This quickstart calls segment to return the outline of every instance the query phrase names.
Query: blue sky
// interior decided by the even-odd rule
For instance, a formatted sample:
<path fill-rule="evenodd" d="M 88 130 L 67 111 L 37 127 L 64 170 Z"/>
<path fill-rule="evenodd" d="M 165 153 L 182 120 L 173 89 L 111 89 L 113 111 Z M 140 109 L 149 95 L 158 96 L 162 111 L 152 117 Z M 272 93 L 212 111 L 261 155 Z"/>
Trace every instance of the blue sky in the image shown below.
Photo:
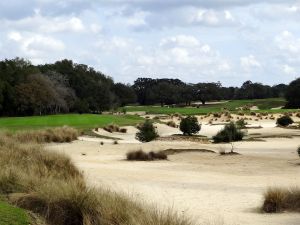
<path fill-rule="evenodd" d="M 225 86 L 242 84 L 243 81 L 248 80 L 270 84 L 287 83 L 300 75 L 300 1 L 289 0 L 178 0 L 27 0 L 0 1 L 0 55 L 1 59 L 19 56 L 31 60 L 34 64 L 49 63 L 65 58 L 92 66 L 110 76 L 117 82 L 132 83 L 137 77 L 170 78 L 178 78 L 188 82 L 204 82 L 221 81 Z"/>

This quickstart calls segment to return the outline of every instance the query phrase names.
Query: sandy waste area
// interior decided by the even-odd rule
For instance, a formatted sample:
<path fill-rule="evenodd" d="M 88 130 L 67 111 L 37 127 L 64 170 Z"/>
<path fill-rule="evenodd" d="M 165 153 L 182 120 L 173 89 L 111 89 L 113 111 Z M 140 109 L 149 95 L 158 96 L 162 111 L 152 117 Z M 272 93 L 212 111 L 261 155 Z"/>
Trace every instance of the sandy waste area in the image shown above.
<path fill-rule="evenodd" d="M 274 119 L 264 118 L 257 120 L 255 116 L 244 116 L 248 121 L 247 137 L 254 137 L 247 141 L 235 143 L 233 147 L 241 155 L 220 156 L 218 152 L 225 149 L 229 151 L 232 146 L 227 144 L 217 144 L 180 140 L 171 140 L 166 137 L 181 133 L 178 128 L 173 128 L 163 124 L 155 124 L 160 136 L 166 138 L 148 143 L 141 143 L 135 139 L 136 128 L 131 126 L 127 127 L 127 134 L 112 133 L 99 129 L 97 133 L 101 135 L 113 138 L 118 138 L 118 144 L 114 144 L 112 139 L 81 137 L 78 141 L 68 144 L 52 144 L 47 147 L 52 151 L 58 151 L 69 155 L 75 163 L 84 173 L 90 185 L 109 188 L 131 196 L 138 201 L 142 201 L 162 209 L 171 209 L 181 214 L 194 219 L 198 224 L 253 225 L 300 225 L 300 214 L 295 213 L 265 214 L 260 212 L 264 193 L 268 187 L 291 187 L 300 186 L 300 160 L 295 150 L 300 144 L 300 130 L 277 128 Z M 130 162 L 125 160 L 126 152 L 141 149 L 148 151 L 154 151 L 170 149 L 208 149 L 216 153 L 193 152 L 170 155 L 168 161 L 140 162 Z M 203 124 L 199 135 L 210 137 L 216 134 L 224 125 L 224 118 L 213 119 L 199 116 L 198 120 Z M 178 124 L 180 119 L 172 117 L 164 117 L 163 122 L 172 120 Z M 235 115 L 234 120 L 241 116 Z M 299 117 L 293 119 L 299 122 Z"/>

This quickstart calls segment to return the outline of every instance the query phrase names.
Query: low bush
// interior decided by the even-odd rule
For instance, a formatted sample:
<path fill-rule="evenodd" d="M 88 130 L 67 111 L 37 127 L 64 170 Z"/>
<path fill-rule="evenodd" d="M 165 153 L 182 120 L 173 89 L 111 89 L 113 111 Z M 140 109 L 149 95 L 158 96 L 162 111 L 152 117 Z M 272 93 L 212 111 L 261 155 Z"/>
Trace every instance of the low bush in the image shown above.
<path fill-rule="evenodd" d="M 190 135 L 198 133 L 201 129 L 201 125 L 198 122 L 197 118 L 193 116 L 189 116 L 187 117 L 182 119 L 180 123 L 180 129 L 183 133 L 185 135 Z"/>
<path fill-rule="evenodd" d="M 127 129 L 125 128 L 120 128 L 119 132 L 123 133 L 127 133 Z"/>
<path fill-rule="evenodd" d="M 277 125 L 285 127 L 289 125 L 294 123 L 294 122 L 291 118 L 290 116 L 286 115 L 283 116 L 277 119 Z"/>
<path fill-rule="evenodd" d="M 247 122 L 246 123 L 244 119 L 241 119 L 236 122 L 236 126 L 241 129 L 242 129 L 246 128 Z"/>
<path fill-rule="evenodd" d="M 213 113 L 213 116 L 216 118 L 220 118 L 222 114 L 218 113 Z"/>
<path fill-rule="evenodd" d="M 213 139 L 214 143 L 220 143 L 224 142 L 228 143 L 231 142 L 238 141 L 242 140 L 245 134 L 237 127 L 235 123 L 231 122 L 230 124 L 225 125 L 225 127 L 214 136 L 213 135 Z"/>
<path fill-rule="evenodd" d="M 168 120 L 167 125 L 174 128 L 177 128 L 177 126 L 175 122 L 173 121 L 169 121 Z"/>
<path fill-rule="evenodd" d="M 104 130 L 111 133 L 115 132 L 119 132 L 120 129 L 118 125 L 112 124 L 110 124 L 106 126 L 103 128 Z"/>
<path fill-rule="evenodd" d="M 149 142 L 153 140 L 158 137 L 158 135 L 155 128 L 150 120 L 146 120 L 139 128 L 139 132 L 136 133 L 136 139 L 137 139 L 142 142 Z"/>
<path fill-rule="evenodd" d="M 300 189 L 298 188 L 293 188 L 289 189 L 285 188 L 271 188 L 267 190 L 267 191 L 264 195 L 264 202 L 262 208 L 263 211 L 269 213 L 275 213 L 285 211 L 291 211 L 300 212 Z"/>
<path fill-rule="evenodd" d="M 298 155 L 300 158 L 300 145 L 297 150 Z"/>
<path fill-rule="evenodd" d="M 141 150 L 137 150 L 139 151 L 132 151 L 127 153 L 126 156 L 127 160 L 132 161 L 145 161 L 162 160 L 167 160 L 167 155 L 165 153 L 161 152 L 151 152 L 147 153 Z"/>

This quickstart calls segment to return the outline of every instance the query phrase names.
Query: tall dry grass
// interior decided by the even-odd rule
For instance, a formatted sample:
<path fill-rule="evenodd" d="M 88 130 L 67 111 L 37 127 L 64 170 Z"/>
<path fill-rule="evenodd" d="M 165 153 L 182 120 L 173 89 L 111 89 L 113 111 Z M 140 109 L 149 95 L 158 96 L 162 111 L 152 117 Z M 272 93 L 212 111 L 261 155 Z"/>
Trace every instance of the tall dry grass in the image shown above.
<path fill-rule="evenodd" d="M 78 130 L 75 130 L 77 129 L 66 126 L 62 127 L 56 128 L 42 130 L 32 131 L 22 131 L 15 134 L 15 138 L 21 142 L 33 142 L 42 143 L 59 142 L 57 143 L 70 142 L 75 140 L 78 138 L 79 134 Z"/>
<path fill-rule="evenodd" d="M 285 211 L 291 211 L 300 212 L 300 188 L 295 187 L 293 188 L 269 188 L 264 195 L 264 201 L 262 209 L 264 212 L 271 213 L 275 213 Z"/>
<path fill-rule="evenodd" d="M 116 193 L 109 190 L 92 188 L 87 186 L 83 175 L 74 165 L 67 156 L 46 150 L 41 143 L 49 141 L 48 137 L 44 138 L 45 133 L 40 131 L 37 134 L 32 132 L 24 134 L 6 135 L 0 135 L 0 194 L 7 196 L 10 201 L 18 206 L 31 211 L 39 215 L 45 219 L 49 225 L 192 225 L 192 222 L 170 211 L 163 212 L 141 204 L 134 201 L 125 196 Z M 24 140 L 25 136 L 30 138 Z"/>

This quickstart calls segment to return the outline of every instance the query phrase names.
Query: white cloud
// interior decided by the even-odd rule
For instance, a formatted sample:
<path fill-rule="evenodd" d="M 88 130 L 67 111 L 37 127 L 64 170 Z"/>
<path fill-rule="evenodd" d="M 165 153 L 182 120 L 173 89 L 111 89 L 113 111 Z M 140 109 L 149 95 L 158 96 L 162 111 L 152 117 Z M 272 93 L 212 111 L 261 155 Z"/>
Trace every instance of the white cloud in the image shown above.
<path fill-rule="evenodd" d="M 66 48 L 63 42 L 59 40 L 54 39 L 54 38 L 37 34 L 28 33 L 23 35 L 18 32 L 10 32 L 8 35 L 8 39 L 15 42 L 17 44 L 18 44 L 20 50 L 20 54 L 31 58 L 36 57 L 41 57 L 52 52 L 57 51 L 62 51 Z"/>
<path fill-rule="evenodd" d="M 25 3 L 19 0 L 10 0 L 0 4 L 0 28 L 1 58 L 12 58 L 18 56 L 27 58 L 36 62 L 52 62 L 64 57 L 72 59 L 77 62 L 88 64 L 106 72 L 111 75 L 118 81 L 132 82 L 136 77 L 151 75 L 155 77 L 170 76 L 193 82 L 219 80 L 230 86 L 241 82 L 241 74 L 254 81 L 274 83 L 289 82 L 292 76 L 281 76 L 287 74 L 295 76 L 300 69 L 300 34 L 298 21 L 300 20 L 300 6 L 298 1 L 294 0 L 226 0 L 222 1 L 218 0 L 112 0 L 29 0 Z"/>
<path fill-rule="evenodd" d="M 94 33 L 100 33 L 103 29 L 103 27 L 101 25 L 93 23 L 93 24 L 90 25 L 90 30 Z"/>
<path fill-rule="evenodd" d="M 200 24 L 210 26 L 217 26 L 233 24 L 235 23 L 235 20 L 232 14 L 228 10 L 222 11 L 210 10 L 204 9 L 200 9 L 193 15 L 190 17 L 189 22 L 192 24 Z"/>
<path fill-rule="evenodd" d="M 10 40 L 17 41 L 17 42 L 21 40 L 22 38 L 21 34 L 18 32 L 10 32 L 9 34 L 8 32 L 8 37 Z"/>
<path fill-rule="evenodd" d="M 3 20 L 2 22 L 3 26 L 7 27 L 10 29 L 14 28 L 15 29 L 29 31 L 29 30 L 33 31 L 37 32 L 36 31 L 45 33 L 68 32 L 83 32 L 85 29 L 83 23 L 80 18 L 74 17 L 45 17 L 40 14 L 38 10 L 34 15 L 30 17 L 26 17 L 19 20 Z"/>
<path fill-rule="evenodd" d="M 243 69 L 245 70 L 249 70 L 254 68 L 258 68 L 262 66 L 261 65 L 253 55 L 248 55 L 250 56 L 245 56 L 240 58 L 240 63 Z"/>
<path fill-rule="evenodd" d="M 287 31 L 283 31 L 283 32 L 275 37 L 275 43 L 280 50 L 288 52 L 293 54 L 297 54 L 300 53 L 300 38 L 295 37 L 291 32 Z"/>
<path fill-rule="evenodd" d="M 194 36 L 188 35 L 178 35 L 171 37 L 163 38 L 160 43 L 160 46 L 163 47 L 169 48 L 173 46 L 193 47 L 199 46 L 200 43 L 199 42 Z"/>
<path fill-rule="evenodd" d="M 283 65 L 282 68 L 283 72 L 288 75 L 296 75 L 296 71 L 295 68 L 292 67 L 288 65 Z"/>

